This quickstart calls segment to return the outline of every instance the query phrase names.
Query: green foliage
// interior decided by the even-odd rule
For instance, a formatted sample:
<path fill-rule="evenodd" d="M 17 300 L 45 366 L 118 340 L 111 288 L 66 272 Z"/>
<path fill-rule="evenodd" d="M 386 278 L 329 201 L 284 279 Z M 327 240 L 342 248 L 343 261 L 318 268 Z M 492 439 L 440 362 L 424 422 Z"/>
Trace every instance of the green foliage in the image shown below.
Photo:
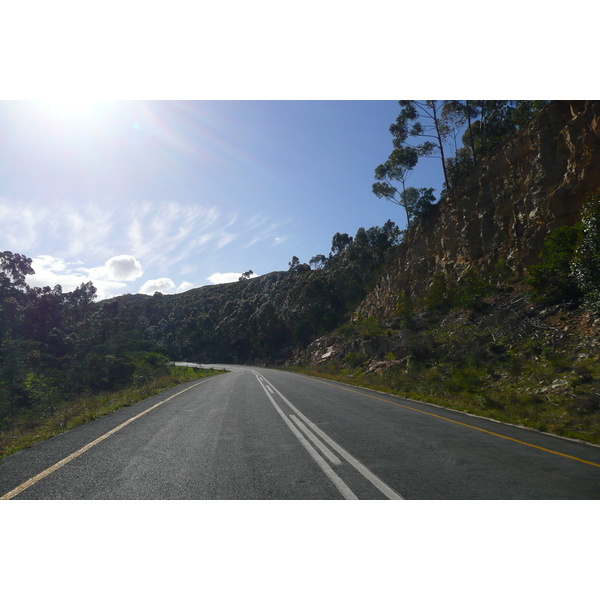
<path fill-rule="evenodd" d="M 487 278 L 482 276 L 476 269 L 469 268 L 455 284 L 451 283 L 443 273 L 436 273 L 433 278 L 424 300 L 425 307 L 430 310 L 448 310 L 452 308 L 462 308 L 474 310 L 480 310 L 485 306 L 484 299 L 492 290 L 492 286 Z"/>
<path fill-rule="evenodd" d="M 475 269 L 468 269 L 458 283 L 454 295 L 454 305 L 458 307 L 476 310 L 483 308 L 485 296 L 490 292 L 492 288 L 488 281 Z"/>
<path fill-rule="evenodd" d="M 332 240 L 331 253 L 333 254 L 337 254 L 343 251 L 353 240 L 352 236 L 345 233 L 342 234 L 338 232 L 333 236 Z"/>
<path fill-rule="evenodd" d="M 5 456 L 31 446 L 41 440 L 47 439 L 67 430 L 77 427 L 94 419 L 147 398 L 147 391 L 139 386 L 132 386 L 112 392 L 100 392 L 93 394 L 88 393 L 69 399 L 60 398 L 54 406 L 54 410 L 47 410 L 47 405 L 35 405 L 29 410 L 22 413 L 12 421 L 10 428 L 3 431 L 0 426 L 0 460 Z M 218 374 L 221 372 L 213 370 L 179 367 L 170 367 L 167 373 L 156 373 L 153 379 L 148 382 L 148 387 L 157 393 L 179 384 Z"/>
<path fill-rule="evenodd" d="M 321 269 L 325 267 L 327 263 L 327 258 L 322 254 L 317 254 L 317 255 L 310 259 L 309 264 L 310 265 L 312 269 Z"/>
<path fill-rule="evenodd" d="M 415 321 L 414 317 L 415 313 L 416 305 L 412 296 L 403 292 L 399 294 L 396 303 L 396 313 L 398 316 L 403 327 L 407 329 L 410 329 L 414 327 Z"/>
<path fill-rule="evenodd" d="M 382 227 L 360 228 L 355 237 L 338 233 L 333 238 L 331 256 L 315 255 L 308 266 L 293 257 L 289 270 L 254 278 L 249 270 L 241 276 L 243 281 L 191 290 L 182 294 L 149 296 L 134 294 L 94 303 L 96 289 L 89 282 L 66 294 L 60 287 L 30 288 L 24 279 L 33 272 L 30 259 L 8 252 L 0 252 L 0 428 L 10 427 L 26 412 L 34 409 L 47 412 L 60 403 L 70 402 L 84 394 L 110 392 L 135 384 L 147 394 L 153 393 L 156 375 L 165 372 L 168 358 L 203 362 L 262 363 L 290 358 L 296 345 L 308 344 L 319 335 L 333 330 L 350 317 L 372 284 L 379 270 L 400 242 L 402 234 L 395 223 L 388 220 Z M 365 338 L 379 334 L 381 328 L 376 322 L 359 324 Z"/>
<path fill-rule="evenodd" d="M 347 354 L 344 358 L 342 362 L 347 364 L 354 369 L 362 367 L 369 358 L 363 354 L 355 353 L 352 352 Z"/>
<path fill-rule="evenodd" d="M 387 161 L 374 169 L 377 182 L 372 185 L 372 191 L 376 195 L 406 208 L 406 203 L 402 196 L 406 189 L 407 179 L 421 157 L 435 157 L 440 159 L 445 182 L 440 197 L 445 198 L 451 188 L 466 176 L 479 161 L 494 152 L 517 131 L 527 126 L 549 102 L 544 101 L 512 100 L 470 100 L 420 101 L 400 100 L 401 110 L 396 120 L 389 129 L 392 135 L 394 148 Z M 407 210 L 407 222 L 410 227 L 412 216 Z M 458 139 L 463 130 L 462 139 Z"/>
<path fill-rule="evenodd" d="M 369 340 L 386 333 L 386 330 L 381 325 L 378 320 L 372 317 L 368 317 L 366 318 L 358 318 L 349 324 L 345 325 L 340 328 L 340 332 L 349 337 L 357 336 L 364 340 Z"/>
<path fill-rule="evenodd" d="M 558 228 L 549 234 L 546 239 L 537 264 L 529 268 L 528 275 L 526 282 L 531 289 L 531 298 L 535 303 L 552 305 L 563 302 L 572 304 L 576 304 L 581 297 L 581 292 L 577 277 L 572 274 L 571 265 L 581 232 L 582 226 L 579 222 L 573 226 L 566 226 Z"/>
<path fill-rule="evenodd" d="M 571 277 L 576 283 L 583 294 L 586 307 L 596 313 L 600 313 L 600 190 L 588 195 L 582 209 L 582 221 L 578 230 L 580 234 L 579 243 L 573 255 Z"/>
<path fill-rule="evenodd" d="M 447 159 L 446 166 L 450 185 L 453 186 L 460 181 L 471 172 L 475 164 L 473 158 L 472 151 L 466 147 L 462 147 L 456 151 L 454 156 Z"/>
<path fill-rule="evenodd" d="M 0 292 L 4 295 L 15 289 L 22 289 L 26 287 L 25 279 L 27 275 L 31 275 L 35 273 L 31 266 L 32 260 L 20 254 L 14 254 L 9 251 L 4 251 L 0 253 Z"/>
<path fill-rule="evenodd" d="M 434 188 L 420 188 L 408 187 L 400 193 L 400 203 L 405 209 L 409 218 L 409 224 L 411 219 L 425 219 L 431 214 L 435 201 Z"/>
<path fill-rule="evenodd" d="M 486 373 L 480 368 L 473 366 L 460 366 L 453 369 L 450 377 L 445 380 L 445 384 L 449 391 L 455 393 L 466 392 L 470 394 L 474 394 L 480 392 L 485 380 Z"/>
<path fill-rule="evenodd" d="M 28 373 L 25 378 L 24 384 L 31 397 L 38 403 L 49 408 L 53 411 L 60 397 L 58 388 L 53 380 L 48 374 L 38 373 Z"/>
<path fill-rule="evenodd" d="M 491 276 L 493 283 L 497 286 L 501 286 L 510 280 L 513 276 L 512 270 L 502 258 L 493 266 Z"/>
<path fill-rule="evenodd" d="M 432 278 L 432 282 L 424 299 L 424 304 L 428 310 L 439 310 L 448 308 L 452 305 L 453 299 L 452 291 L 444 274 L 440 273 L 436 273 Z"/>
<path fill-rule="evenodd" d="M 302 319 L 294 326 L 293 337 L 294 342 L 298 345 L 302 345 L 306 344 L 310 342 L 314 336 L 314 330 L 310 320 L 305 318 L 306 319 Z"/>

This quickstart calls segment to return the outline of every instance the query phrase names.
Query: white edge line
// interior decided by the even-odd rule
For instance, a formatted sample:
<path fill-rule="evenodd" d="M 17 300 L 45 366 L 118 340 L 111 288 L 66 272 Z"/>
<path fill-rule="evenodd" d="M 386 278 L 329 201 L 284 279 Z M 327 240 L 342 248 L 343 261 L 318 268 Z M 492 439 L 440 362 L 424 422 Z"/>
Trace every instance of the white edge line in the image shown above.
<path fill-rule="evenodd" d="M 0 497 L 0 500 L 10 500 L 30 487 L 39 481 L 62 467 L 81 455 L 94 446 L 134 421 L 175 397 L 209 380 L 205 379 L 173 395 L 166 399 L 161 401 L 104 434 L 40 473 L 26 481 L 6 494 Z"/>

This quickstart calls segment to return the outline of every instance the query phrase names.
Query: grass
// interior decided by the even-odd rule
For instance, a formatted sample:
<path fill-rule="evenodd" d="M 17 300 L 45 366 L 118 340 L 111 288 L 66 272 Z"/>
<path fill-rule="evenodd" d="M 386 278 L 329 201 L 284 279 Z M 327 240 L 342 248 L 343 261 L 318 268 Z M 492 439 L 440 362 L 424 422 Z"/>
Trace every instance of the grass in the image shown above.
<path fill-rule="evenodd" d="M 166 372 L 161 373 L 138 385 L 132 385 L 117 391 L 91 394 L 57 404 L 52 411 L 32 409 L 21 413 L 14 418 L 10 429 L 0 431 L 0 461 L 7 456 L 41 441 L 55 436 L 63 432 L 80 426 L 97 418 L 138 402 L 180 384 L 223 372 L 212 369 L 200 369 L 173 366 Z"/>

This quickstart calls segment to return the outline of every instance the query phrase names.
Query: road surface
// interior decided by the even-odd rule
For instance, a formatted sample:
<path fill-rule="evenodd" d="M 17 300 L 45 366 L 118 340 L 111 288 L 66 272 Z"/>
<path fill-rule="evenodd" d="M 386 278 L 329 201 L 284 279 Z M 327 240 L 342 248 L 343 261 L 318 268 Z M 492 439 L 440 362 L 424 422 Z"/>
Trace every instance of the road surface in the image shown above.
<path fill-rule="evenodd" d="M 600 447 L 572 441 L 369 390 L 286 372 L 255 367 L 216 365 L 231 372 L 182 385 L 7 457 L 0 465 L 0 499 L 490 499 L 600 499 Z"/>

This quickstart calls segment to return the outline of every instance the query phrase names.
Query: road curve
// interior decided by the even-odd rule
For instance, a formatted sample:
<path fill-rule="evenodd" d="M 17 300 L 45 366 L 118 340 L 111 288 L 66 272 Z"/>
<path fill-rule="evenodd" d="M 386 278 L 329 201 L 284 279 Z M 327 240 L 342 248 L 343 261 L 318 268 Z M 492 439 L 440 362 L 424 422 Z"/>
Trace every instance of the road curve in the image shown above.
<path fill-rule="evenodd" d="M 0 499 L 513 499 L 600 499 L 600 448 L 382 393 L 282 371 L 246 366 L 214 365 L 228 369 L 229 373 L 182 385 L 7 457 L 0 465 Z"/>

